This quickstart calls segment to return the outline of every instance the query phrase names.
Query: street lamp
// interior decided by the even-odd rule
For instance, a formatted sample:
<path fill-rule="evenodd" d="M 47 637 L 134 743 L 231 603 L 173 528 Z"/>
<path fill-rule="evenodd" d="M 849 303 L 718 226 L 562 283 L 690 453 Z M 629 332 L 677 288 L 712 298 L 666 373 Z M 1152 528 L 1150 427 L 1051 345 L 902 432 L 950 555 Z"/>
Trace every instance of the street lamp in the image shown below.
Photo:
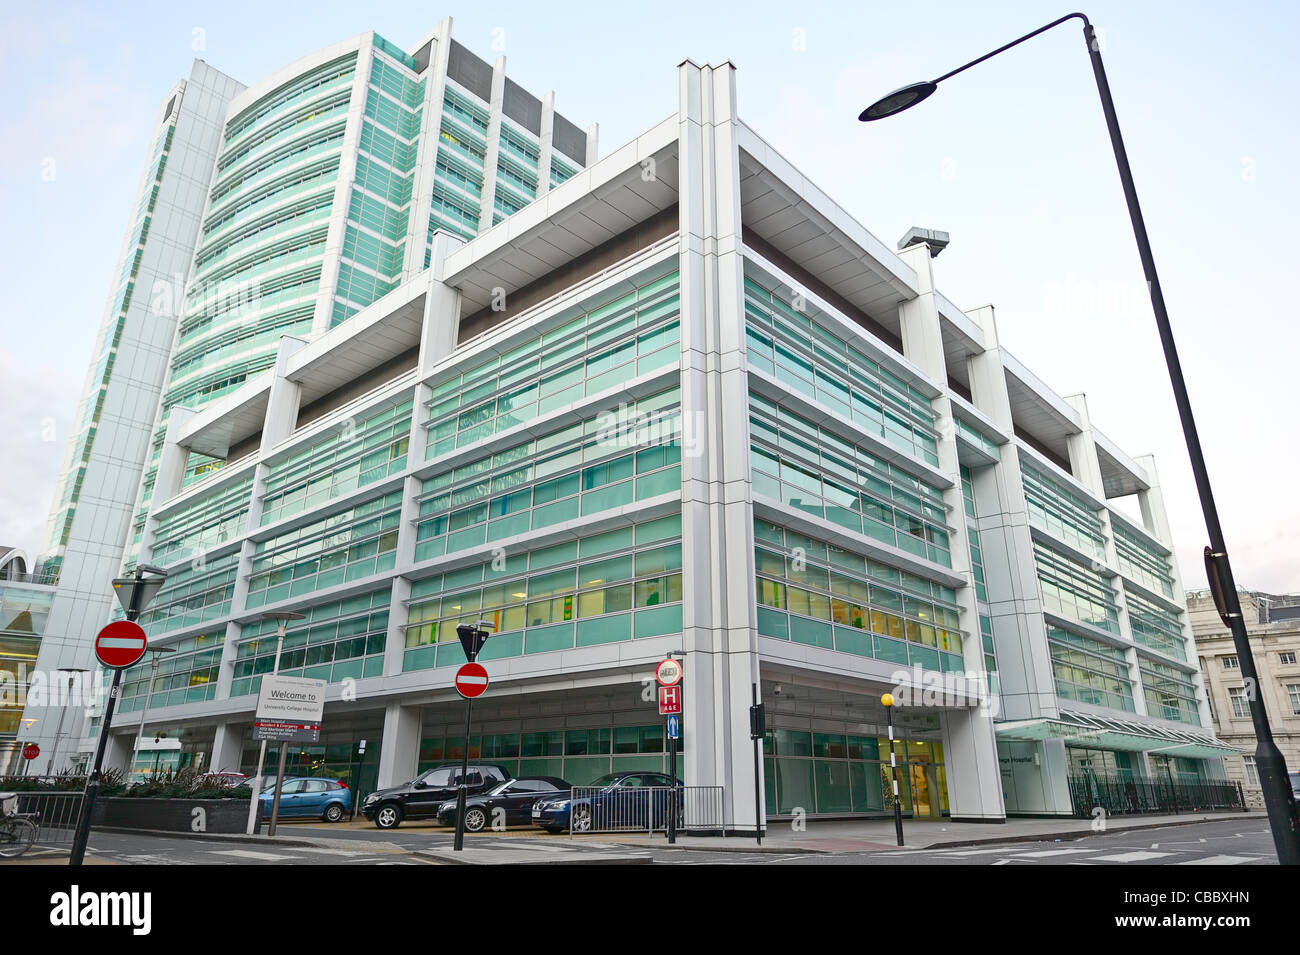
<path fill-rule="evenodd" d="M 904 841 L 897 762 L 895 752 L 895 738 L 892 712 L 895 705 L 895 698 L 891 693 L 882 694 L 881 703 L 886 708 L 890 754 L 890 758 L 893 798 L 893 815 L 895 824 L 897 845 L 902 848 Z"/>
<path fill-rule="evenodd" d="M 75 675 L 92 672 L 84 668 L 59 668 L 59 672 L 65 672 L 69 674 L 67 692 L 64 699 L 49 762 L 47 766 L 47 776 L 53 776 L 64 722 L 66 715 L 69 699 L 72 694 L 73 683 L 79 678 Z"/>
<path fill-rule="evenodd" d="M 468 756 L 472 711 L 472 698 L 466 695 L 466 719 L 461 769 L 456 802 L 456 824 L 454 838 L 453 851 L 463 851 L 464 821 L 466 801 L 466 782 L 468 771 Z M 473 663 L 488 638 L 492 625 L 489 621 L 480 620 L 473 624 L 464 623 L 457 625 L 457 634 L 469 663 Z"/>
<path fill-rule="evenodd" d="M 259 799 L 267 745 L 267 741 L 263 739 L 260 746 L 258 762 L 253 784 L 246 830 L 246 834 L 252 835 L 260 830 L 260 822 Z M 290 622 L 306 619 L 304 614 L 290 611 L 265 612 L 260 619 L 264 621 L 274 621 L 277 626 L 277 641 L 272 674 L 277 674 L 287 627 Z M 279 774 L 277 778 L 277 789 L 273 799 L 273 819 L 277 814 L 280 793 L 278 784 L 283 775 L 287 753 L 287 747 L 284 741 L 280 741 Z"/>
<path fill-rule="evenodd" d="M 152 655 L 150 673 L 146 687 L 134 752 L 132 758 L 130 777 L 134 776 L 135 759 L 139 754 L 142 741 L 149 701 L 157 675 L 161 654 L 172 653 L 176 652 L 176 647 L 154 647 L 150 649 Z"/>
<path fill-rule="evenodd" d="M 1152 253 L 1094 29 L 1086 15 L 1073 12 L 932 80 L 913 84 L 892 92 L 863 110 L 858 119 L 866 123 L 897 114 L 930 97 L 941 82 L 1072 19 L 1080 20 L 1101 102 L 1153 308 L 1210 543 L 1204 553 L 1208 579 L 1221 619 L 1230 628 L 1246 685 L 1258 687 L 1258 679 L 1241 608 L 1197 430 Z M 1300 830 L 1284 758 L 1275 744 L 1261 693 L 1256 692 L 1248 699 L 1257 740 L 1255 757 L 1279 863 L 1300 865 Z"/>

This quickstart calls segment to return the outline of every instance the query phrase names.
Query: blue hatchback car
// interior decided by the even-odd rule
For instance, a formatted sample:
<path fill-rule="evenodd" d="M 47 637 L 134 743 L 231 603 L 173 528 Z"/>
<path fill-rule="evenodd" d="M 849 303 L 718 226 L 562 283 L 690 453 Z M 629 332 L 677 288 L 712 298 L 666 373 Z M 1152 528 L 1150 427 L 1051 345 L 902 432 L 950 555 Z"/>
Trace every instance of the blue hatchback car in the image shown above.
<path fill-rule="evenodd" d="M 331 823 L 341 821 L 351 808 L 354 795 L 345 783 L 338 779 L 311 777 L 292 777 L 282 782 L 279 812 L 279 818 L 319 818 Z M 274 792 L 273 788 L 269 788 L 259 796 L 263 818 L 270 819 Z"/>
<path fill-rule="evenodd" d="M 666 827 L 671 800 L 666 790 L 675 783 L 667 774 L 630 771 L 607 774 L 587 785 L 574 787 L 575 795 L 567 793 L 557 798 L 543 799 L 534 804 L 531 815 L 534 824 L 553 833 L 572 828 L 576 832 L 615 828 L 640 829 Z M 675 780 L 676 787 L 684 786 L 681 780 Z"/>

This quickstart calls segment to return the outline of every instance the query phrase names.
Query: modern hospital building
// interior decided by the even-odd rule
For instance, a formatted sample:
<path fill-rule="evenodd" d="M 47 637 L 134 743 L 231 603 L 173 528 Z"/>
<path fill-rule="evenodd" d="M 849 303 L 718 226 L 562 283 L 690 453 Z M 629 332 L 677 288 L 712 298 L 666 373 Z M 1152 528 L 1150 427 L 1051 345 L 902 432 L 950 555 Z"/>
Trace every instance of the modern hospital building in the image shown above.
<path fill-rule="evenodd" d="M 1086 814 L 1090 785 L 1124 781 L 1217 782 L 1230 749 L 1214 738 L 1154 463 L 1118 448 L 1091 419 L 1083 396 L 1061 397 L 1005 350 L 990 306 L 962 311 L 936 288 L 931 243 L 891 251 L 738 117 L 735 68 L 683 61 L 663 96 L 666 118 L 601 157 L 594 126 L 583 127 L 454 40 L 448 19 L 409 52 L 369 32 L 308 55 L 248 88 L 202 63 L 164 99 L 55 507 L 42 570 L 58 576 L 37 668 L 93 667 L 92 638 L 119 611 L 109 580 L 141 563 L 167 569 L 166 584 L 140 619 L 153 644 L 170 647 L 150 684 L 151 656 L 126 672 L 107 761 L 144 772 L 190 765 L 252 772 L 258 753 L 250 731 L 261 678 L 274 664 L 277 610 L 307 615 L 289 628 L 279 672 L 330 681 L 320 744 L 289 745 L 290 772 L 345 775 L 364 793 L 461 755 L 464 707 L 451 682 L 464 656 L 455 626 L 486 619 L 494 628 L 482 654 L 492 685 L 475 704 L 471 756 L 523 774 L 559 775 L 577 784 L 618 769 L 666 770 L 664 726 L 651 691 L 656 662 L 684 650 L 683 781 L 723 789 L 726 826 L 753 830 L 757 797 L 770 817 L 886 813 L 890 778 L 883 692 L 895 692 L 904 810 L 918 817 L 999 821 L 1009 814 Z M 749 713 L 755 690 L 768 710 L 762 793 L 756 793 Z M 98 730 L 95 717 L 59 761 L 86 759 Z M 48 747 L 59 711 L 45 707 L 28 733 Z M 1140 521 L 1112 507 L 1116 498 L 1137 499 Z"/>

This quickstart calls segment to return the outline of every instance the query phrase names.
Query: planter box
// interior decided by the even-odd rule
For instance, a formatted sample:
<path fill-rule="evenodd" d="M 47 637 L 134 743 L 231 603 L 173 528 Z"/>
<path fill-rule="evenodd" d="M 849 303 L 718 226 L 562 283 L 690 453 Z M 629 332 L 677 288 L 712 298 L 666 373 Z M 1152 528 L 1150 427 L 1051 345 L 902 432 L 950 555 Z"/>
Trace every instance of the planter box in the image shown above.
<path fill-rule="evenodd" d="M 101 797 L 96 800 L 92 821 L 92 826 L 154 830 L 176 832 L 245 833 L 248 815 L 248 801 L 237 799 L 210 799 Z"/>

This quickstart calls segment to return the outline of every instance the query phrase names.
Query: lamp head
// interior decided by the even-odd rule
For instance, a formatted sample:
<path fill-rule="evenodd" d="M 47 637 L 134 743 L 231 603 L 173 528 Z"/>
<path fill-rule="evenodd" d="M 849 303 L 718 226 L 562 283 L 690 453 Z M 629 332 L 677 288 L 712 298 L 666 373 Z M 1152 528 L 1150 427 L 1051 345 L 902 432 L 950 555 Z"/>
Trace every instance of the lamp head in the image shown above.
<path fill-rule="evenodd" d="M 917 104 L 932 95 L 937 89 L 937 84 L 931 80 L 907 85 L 896 90 L 879 99 L 861 112 L 858 118 L 863 122 L 873 121 L 895 115 Z"/>

